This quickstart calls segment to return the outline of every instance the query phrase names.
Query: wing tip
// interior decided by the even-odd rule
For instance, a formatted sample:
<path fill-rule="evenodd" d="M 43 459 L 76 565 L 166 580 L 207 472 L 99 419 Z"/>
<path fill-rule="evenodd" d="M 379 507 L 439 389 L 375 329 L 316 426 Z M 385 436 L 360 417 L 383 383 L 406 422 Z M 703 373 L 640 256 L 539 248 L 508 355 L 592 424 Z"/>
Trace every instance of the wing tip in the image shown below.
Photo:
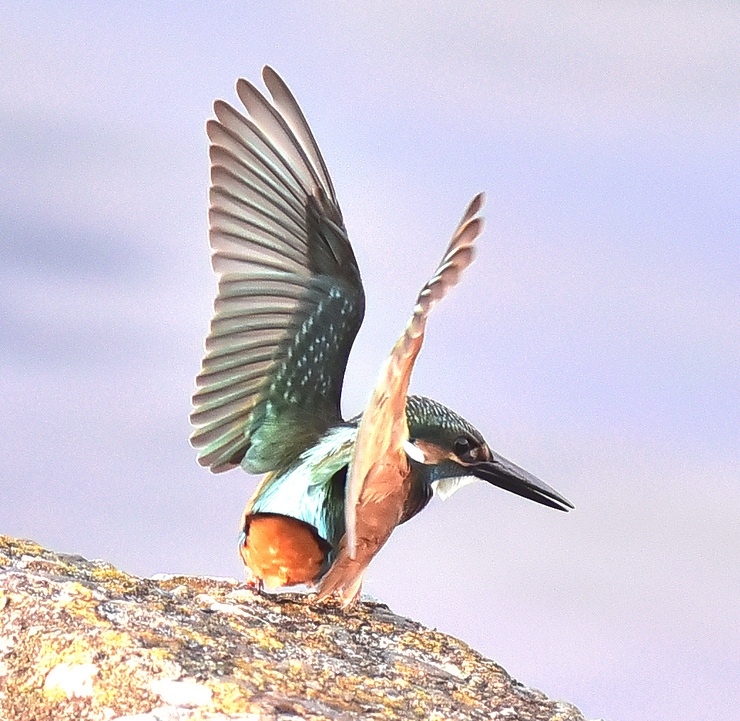
<path fill-rule="evenodd" d="M 477 193 L 469 203 L 460 222 L 459 227 L 463 226 L 469 221 L 473 219 L 481 210 L 486 200 L 486 195 L 484 191 Z"/>
<path fill-rule="evenodd" d="M 264 64 L 261 71 L 261 76 L 265 84 L 269 90 L 269 85 L 275 80 L 280 83 L 284 84 L 280 75 L 275 71 L 273 67 L 268 64 Z"/>

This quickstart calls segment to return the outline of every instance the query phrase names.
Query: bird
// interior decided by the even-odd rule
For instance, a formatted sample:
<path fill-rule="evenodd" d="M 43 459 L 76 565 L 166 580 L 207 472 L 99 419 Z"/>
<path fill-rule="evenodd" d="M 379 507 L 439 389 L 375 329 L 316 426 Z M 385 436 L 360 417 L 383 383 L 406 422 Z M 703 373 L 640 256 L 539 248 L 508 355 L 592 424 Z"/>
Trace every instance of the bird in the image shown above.
<path fill-rule="evenodd" d="M 357 602 L 366 568 L 397 526 L 421 512 L 435 495 L 443 499 L 478 479 L 562 512 L 574 506 L 557 491 L 491 449 L 478 429 L 454 411 L 429 397 L 408 394 L 409 381 L 430 310 L 457 281 L 474 256 L 474 243 L 482 230 L 482 193 L 472 198 L 437 269 L 419 293 L 411 317 L 384 364 L 365 412 L 345 421 L 339 405 L 348 358 L 365 313 L 365 296 L 359 269 L 327 167 L 307 121 L 288 86 L 269 65 L 261 74 L 271 100 L 246 79 L 238 79 L 235 89 L 245 112 L 217 99 L 205 128 L 210 142 L 209 239 L 218 288 L 190 417 L 198 463 L 217 474 L 237 467 L 263 477 L 240 517 L 239 551 L 250 583 L 259 589 L 306 585 L 317 588 L 317 601 L 336 596 L 344 607 Z"/>

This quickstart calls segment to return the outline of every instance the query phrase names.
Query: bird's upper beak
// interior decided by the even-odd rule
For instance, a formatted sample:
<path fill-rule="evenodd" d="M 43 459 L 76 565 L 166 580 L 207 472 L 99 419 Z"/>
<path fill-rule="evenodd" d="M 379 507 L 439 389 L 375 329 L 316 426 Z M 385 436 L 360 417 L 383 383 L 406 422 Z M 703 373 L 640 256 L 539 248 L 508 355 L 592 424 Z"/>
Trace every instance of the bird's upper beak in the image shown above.
<path fill-rule="evenodd" d="M 529 473 L 492 451 L 490 451 L 490 459 L 472 464 L 467 468 L 477 477 L 503 489 L 558 510 L 567 511 L 574 508 L 573 504 L 552 488 Z"/>

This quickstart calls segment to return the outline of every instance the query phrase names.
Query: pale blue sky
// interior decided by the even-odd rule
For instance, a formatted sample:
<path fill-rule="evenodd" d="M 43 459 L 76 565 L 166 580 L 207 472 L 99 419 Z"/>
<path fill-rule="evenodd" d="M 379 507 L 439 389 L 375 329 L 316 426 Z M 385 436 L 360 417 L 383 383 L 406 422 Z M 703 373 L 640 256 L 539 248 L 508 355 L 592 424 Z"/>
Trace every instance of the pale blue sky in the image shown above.
<path fill-rule="evenodd" d="M 204 125 L 216 97 L 234 102 L 237 76 L 258 82 L 261 65 L 271 63 L 290 85 L 309 119 L 329 166 L 366 284 L 369 308 L 350 363 L 343 405 L 349 415 L 361 410 L 384 359 L 470 197 L 485 189 L 487 224 L 476 263 L 433 316 L 411 388 L 445 402 L 474 422 L 494 448 L 569 496 L 577 510 L 563 515 L 482 485 L 471 486 L 398 530 L 371 568 L 365 589 L 395 610 L 463 638 L 525 683 L 577 704 L 587 716 L 620 721 L 720 718 L 738 705 L 740 642 L 740 410 L 740 10 L 736 3 L 530 3 L 467 3 L 464 10 L 441 3 L 284 2 L 280 11 L 259 3 L 148 3 L 113 6 L 66 2 L 7 8 L 0 29 L 0 232 L 0 384 L 7 421 L 0 464 L 0 532 L 32 538 L 55 549 L 109 559 L 132 573 L 181 572 L 241 576 L 236 544 L 238 518 L 256 481 L 238 471 L 215 477 L 198 467 L 187 443 L 189 403 L 215 290 L 206 241 L 207 147 Z"/>

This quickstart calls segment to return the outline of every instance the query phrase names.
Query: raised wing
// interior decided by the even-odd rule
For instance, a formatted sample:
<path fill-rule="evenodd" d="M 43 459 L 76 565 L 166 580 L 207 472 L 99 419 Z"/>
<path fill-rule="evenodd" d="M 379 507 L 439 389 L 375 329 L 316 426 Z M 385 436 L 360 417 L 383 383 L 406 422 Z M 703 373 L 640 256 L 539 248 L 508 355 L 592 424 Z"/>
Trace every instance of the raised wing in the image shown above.
<path fill-rule="evenodd" d="M 210 141 L 211 181 L 209 217 L 213 267 L 220 279 L 201 373 L 197 376 L 191 423 L 197 428 L 190 438 L 201 464 L 218 473 L 240 464 L 253 474 L 285 467 L 328 428 L 341 420 L 340 394 L 348 356 L 364 314 L 364 295 L 359 272 L 325 163 L 301 110 L 287 86 L 270 67 L 263 68 L 263 79 L 273 99 L 273 105 L 247 80 L 237 81 L 237 93 L 248 113 L 248 118 L 223 101 L 214 103 L 215 118 L 206 124 Z"/>
<path fill-rule="evenodd" d="M 384 365 L 369 404 L 360 422 L 348 479 L 345 500 L 346 534 L 336 561 L 321 582 L 318 595 L 320 600 L 337 591 L 346 606 L 358 596 L 365 568 L 400 522 L 409 493 L 409 465 L 404 447 L 409 437 L 406 415 L 406 397 L 412 369 L 422 344 L 427 318 L 432 308 L 458 281 L 462 272 L 474 259 L 474 242 L 482 230 L 483 220 L 477 216 L 485 198 L 480 193 L 470 203 L 435 273 L 420 292 L 411 318 Z"/>

